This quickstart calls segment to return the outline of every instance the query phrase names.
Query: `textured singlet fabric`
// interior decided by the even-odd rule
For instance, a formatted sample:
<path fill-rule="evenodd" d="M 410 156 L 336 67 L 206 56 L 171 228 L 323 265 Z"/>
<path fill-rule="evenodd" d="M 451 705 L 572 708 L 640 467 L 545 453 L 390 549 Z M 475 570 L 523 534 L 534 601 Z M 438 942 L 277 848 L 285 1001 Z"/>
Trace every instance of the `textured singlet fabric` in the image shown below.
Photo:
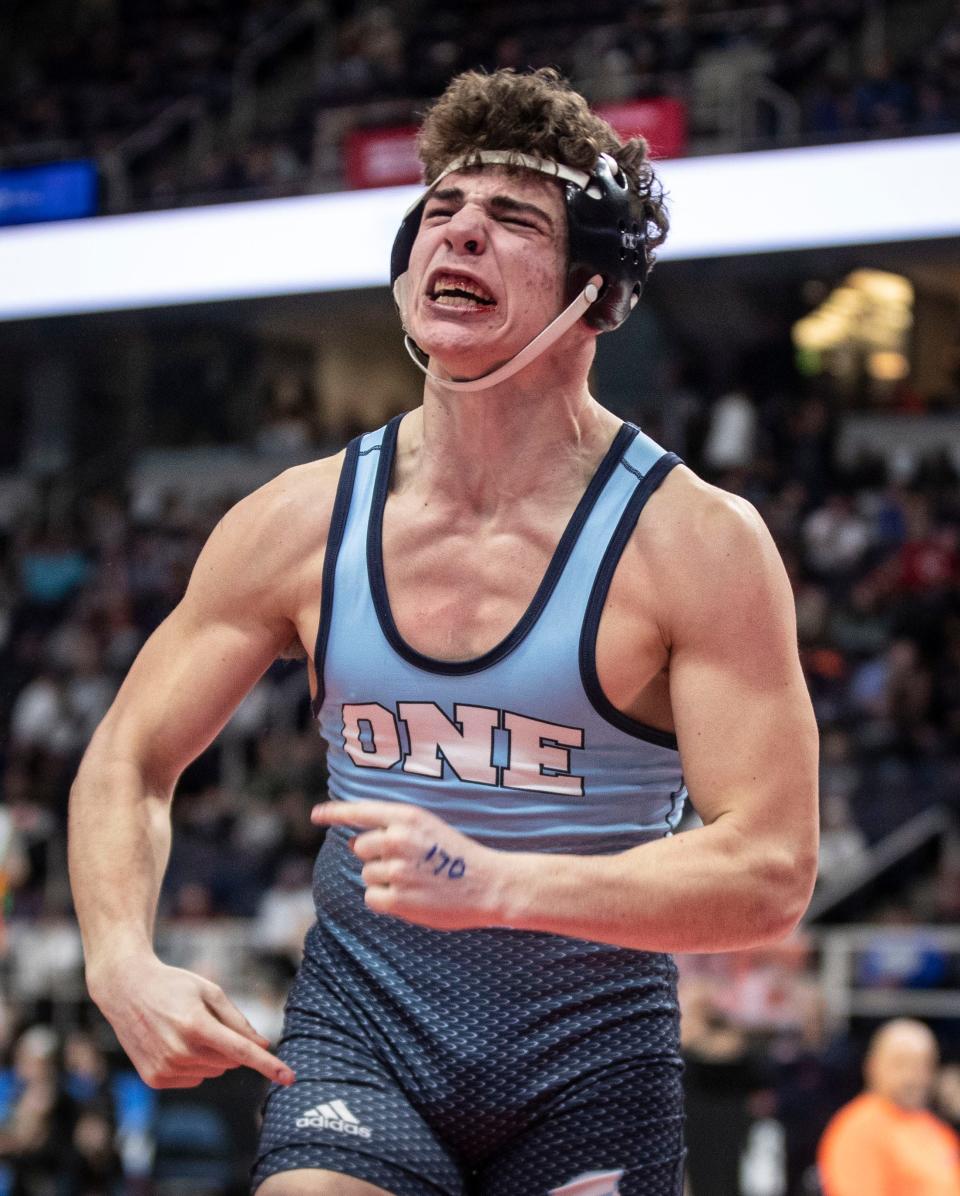
<path fill-rule="evenodd" d="M 304 960 L 288 1000 L 280 1055 L 298 1075 L 291 1089 L 270 1089 L 254 1182 L 278 1171 L 314 1166 L 357 1176 L 400 1196 L 525 1196 L 535 1193 L 677 1196 L 682 1186 L 682 1100 L 675 965 L 668 955 L 624 949 L 559 935 L 500 928 L 442 932 L 371 912 L 364 903 L 359 861 L 349 849 L 351 830 L 329 830 L 313 871 L 317 921 L 307 936 Z M 417 803 L 490 847 L 565 855 L 616 852 L 674 832 L 686 795 L 674 736 L 633 722 L 607 703 L 596 676 L 595 638 L 611 577 L 646 501 L 678 461 L 629 424 L 620 429 L 572 517 L 530 607 L 506 639 L 476 660 L 453 664 L 421 656 L 402 640 L 390 612 L 381 551 L 382 526 L 400 419 L 348 447 L 328 537 L 315 664 L 319 687 L 314 709 L 327 742 L 331 797 L 348 802 L 369 798 Z"/>

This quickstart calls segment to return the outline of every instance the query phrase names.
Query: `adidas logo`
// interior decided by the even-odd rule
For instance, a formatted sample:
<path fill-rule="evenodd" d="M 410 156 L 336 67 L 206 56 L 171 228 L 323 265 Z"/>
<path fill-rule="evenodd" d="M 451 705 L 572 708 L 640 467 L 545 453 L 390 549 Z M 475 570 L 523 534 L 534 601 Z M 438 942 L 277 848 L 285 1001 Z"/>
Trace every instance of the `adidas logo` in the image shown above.
<path fill-rule="evenodd" d="M 295 1122 L 297 1128 L 314 1128 L 325 1129 L 366 1139 L 371 1138 L 372 1132 L 370 1127 L 362 1125 L 342 1100 L 333 1100 L 328 1103 L 324 1103 L 304 1112 Z"/>

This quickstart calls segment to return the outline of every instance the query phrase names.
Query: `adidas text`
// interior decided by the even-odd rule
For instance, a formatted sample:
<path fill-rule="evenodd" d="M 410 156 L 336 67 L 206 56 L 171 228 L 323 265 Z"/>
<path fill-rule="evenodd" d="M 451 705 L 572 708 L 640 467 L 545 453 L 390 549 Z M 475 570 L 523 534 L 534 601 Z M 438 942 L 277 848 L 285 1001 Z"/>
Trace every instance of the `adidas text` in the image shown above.
<path fill-rule="evenodd" d="M 317 1106 L 304 1112 L 295 1122 L 297 1128 L 311 1128 L 324 1129 L 365 1139 L 371 1138 L 372 1132 L 370 1127 L 360 1124 L 358 1120 L 350 1111 L 342 1100 L 335 1100 Z"/>

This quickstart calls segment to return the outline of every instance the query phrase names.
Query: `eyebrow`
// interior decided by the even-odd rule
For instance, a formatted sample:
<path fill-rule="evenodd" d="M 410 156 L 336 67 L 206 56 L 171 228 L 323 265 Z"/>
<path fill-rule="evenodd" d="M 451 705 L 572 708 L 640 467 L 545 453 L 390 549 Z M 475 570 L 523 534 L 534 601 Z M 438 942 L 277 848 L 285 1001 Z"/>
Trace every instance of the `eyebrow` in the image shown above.
<path fill-rule="evenodd" d="M 506 212 L 527 214 L 540 218 L 552 231 L 554 227 L 554 221 L 548 213 L 536 205 L 504 195 L 494 195 L 485 201 L 486 205 L 495 212 Z M 451 187 L 435 191 L 429 198 L 444 202 L 452 202 L 462 204 L 465 200 L 465 195 L 462 189 L 457 187 Z"/>

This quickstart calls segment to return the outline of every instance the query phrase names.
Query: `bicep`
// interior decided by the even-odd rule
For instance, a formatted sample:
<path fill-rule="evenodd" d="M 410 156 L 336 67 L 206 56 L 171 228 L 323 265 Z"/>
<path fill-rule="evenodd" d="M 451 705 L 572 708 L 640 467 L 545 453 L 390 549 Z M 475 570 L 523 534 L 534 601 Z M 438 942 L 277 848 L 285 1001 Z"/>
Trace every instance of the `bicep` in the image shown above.
<path fill-rule="evenodd" d="M 165 789 L 173 784 L 183 769 L 209 745 L 242 699 L 283 647 L 283 641 L 270 635 L 267 628 L 220 620 L 198 623 L 187 609 L 177 608 L 149 639 L 132 667 L 93 743 L 109 739 L 112 749 L 135 763 Z"/>
<path fill-rule="evenodd" d="M 239 569 L 235 537 L 216 529 L 200 555 L 183 600 L 144 645 L 91 745 L 92 756 L 131 763 L 158 789 L 169 791 L 184 768 L 209 745 L 249 690 L 296 633 L 291 622 L 279 612 L 279 595 L 268 583 L 260 585 Z"/>
<path fill-rule="evenodd" d="M 817 730 L 798 656 L 792 595 L 780 558 L 758 516 L 737 510 L 725 527 L 730 539 L 725 548 L 711 547 L 700 581 L 701 591 L 682 599 L 683 617 L 671 647 L 670 670 L 671 699 L 685 777 L 694 805 L 706 824 L 729 816 L 755 839 L 770 838 L 806 852 L 815 851 L 817 791 Z"/>

